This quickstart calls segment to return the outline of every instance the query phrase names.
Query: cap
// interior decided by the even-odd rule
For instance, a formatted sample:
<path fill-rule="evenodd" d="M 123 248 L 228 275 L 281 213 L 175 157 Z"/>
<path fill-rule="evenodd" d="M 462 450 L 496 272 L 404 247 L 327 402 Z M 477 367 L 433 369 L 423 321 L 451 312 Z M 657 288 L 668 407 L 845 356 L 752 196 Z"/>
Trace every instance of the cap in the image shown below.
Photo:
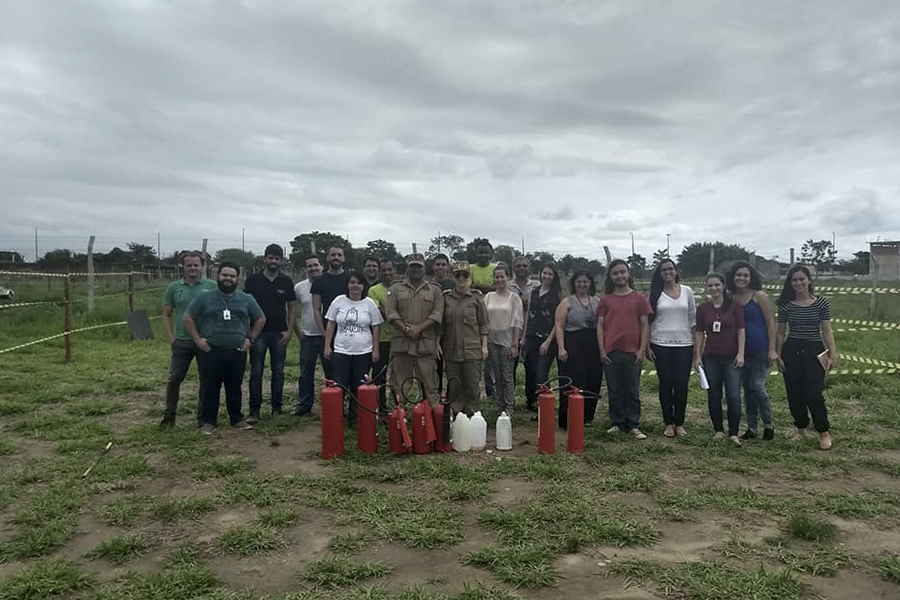
<path fill-rule="evenodd" d="M 418 264 L 424 267 L 425 265 L 425 261 L 424 256 L 420 253 L 414 253 L 406 256 L 406 261 L 407 265 Z"/>
<path fill-rule="evenodd" d="M 464 271 L 468 272 L 470 270 L 468 261 L 459 261 L 452 264 L 452 272 L 457 272 Z"/>

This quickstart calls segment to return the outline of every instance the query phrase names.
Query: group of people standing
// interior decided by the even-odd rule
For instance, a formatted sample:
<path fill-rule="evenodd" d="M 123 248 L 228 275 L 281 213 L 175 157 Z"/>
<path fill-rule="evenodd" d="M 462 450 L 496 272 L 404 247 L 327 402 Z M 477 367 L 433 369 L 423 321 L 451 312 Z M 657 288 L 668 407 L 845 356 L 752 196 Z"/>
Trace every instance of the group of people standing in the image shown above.
<path fill-rule="evenodd" d="M 425 258 L 417 253 L 405 257 L 405 276 L 397 281 L 394 260 L 367 258 L 361 271 L 345 271 L 343 248 L 329 248 L 326 270 L 317 254 L 305 258 L 306 279 L 295 285 L 280 269 L 284 251 L 274 243 L 265 249 L 265 270 L 248 276 L 243 292 L 236 292 L 239 267 L 220 263 L 217 282 L 203 278 L 200 253 L 184 255 L 185 276 L 166 289 L 163 322 L 173 350 L 162 427 L 174 424 L 179 387 L 193 357 L 197 358 L 201 384 L 198 418 L 202 432 L 215 431 L 220 389 L 224 384 L 231 426 L 249 429 L 260 417 L 265 356 L 270 355 L 272 414 L 281 413 L 287 344 L 295 332 L 300 338 L 298 395 L 294 415 L 309 414 L 314 404 L 316 363 L 321 362 L 326 377 L 342 385 L 352 395 L 367 375 L 380 387 L 380 404 L 387 408 L 387 392 L 406 396 L 414 376 L 432 405 L 444 394 L 453 402 L 454 410 L 471 412 L 480 400 L 482 377 L 486 395 L 510 415 L 514 411 L 517 363 L 525 364 L 525 407 L 536 411 L 538 386 L 549 378 L 554 358 L 560 375 L 585 396 L 584 422 L 593 422 L 605 375 L 611 429 L 645 440 L 641 427 L 640 372 L 645 358 L 655 362 L 666 438 L 684 435 L 688 385 L 692 368 L 708 383 L 708 408 L 716 439 L 727 436 L 735 446 L 758 435 L 760 419 L 763 439 L 772 439 L 775 431 L 765 382 L 772 361 L 782 370 L 797 437 L 806 437 L 810 413 L 823 450 L 832 446 L 823 391 L 825 371 L 838 364 L 827 299 L 814 294 L 809 270 L 797 264 L 789 272 L 775 311 L 762 289 L 760 276 L 748 262 L 736 262 L 726 276 L 712 272 L 706 279 L 706 300 L 698 305 L 690 287 L 681 284 L 675 261 L 663 259 L 652 273 L 649 297 L 635 291 L 627 262 L 615 259 L 608 267 L 600 298 L 592 274 L 578 270 L 569 277 L 569 294 L 563 292 L 559 273 L 553 263 L 541 266 L 538 281 L 530 279 L 531 261 L 520 255 L 511 266 L 492 262 L 493 250 L 489 240 L 475 240 L 477 263 L 451 262 L 443 253 L 433 258 L 434 279 L 425 278 Z M 249 416 L 241 414 L 241 385 L 249 349 L 251 367 Z M 568 426 L 566 389 L 560 390 L 559 426 Z M 740 436 L 741 387 L 744 393 L 748 426 Z M 347 421 L 356 422 L 356 404 L 347 402 Z M 723 387 L 727 413 L 722 411 Z"/>

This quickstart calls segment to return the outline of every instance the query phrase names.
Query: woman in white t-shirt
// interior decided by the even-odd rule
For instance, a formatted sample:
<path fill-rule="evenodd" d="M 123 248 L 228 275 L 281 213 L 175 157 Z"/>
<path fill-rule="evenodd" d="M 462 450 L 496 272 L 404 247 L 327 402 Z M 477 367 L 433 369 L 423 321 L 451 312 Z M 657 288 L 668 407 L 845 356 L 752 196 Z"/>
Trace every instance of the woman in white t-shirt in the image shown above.
<path fill-rule="evenodd" d="M 664 259 L 658 264 L 651 277 L 649 301 L 653 312 L 651 316 L 651 331 L 647 356 L 654 361 L 659 381 L 659 398 L 665 425 L 664 436 L 669 437 L 685 435 L 684 422 L 687 402 L 688 384 L 692 364 L 693 348 L 693 333 L 696 317 L 696 304 L 691 288 L 681 284 L 676 265 L 671 259 Z"/>
<path fill-rule="evenodd" d="M 512 417 L 515 401 L 514 366 L 518 355 L 519 341 L 523 325 L 523 306 L 520 297 L 508 288 L 509 268 L 503 263 L 499 263 L 494 270 L 494 281 L 495 291 L 487 292 L 485 299 L 489 324 L 488 347 L 488 359 L 495 378 L 496 396 L 500 410 L 505 411 Z"/>
<path fill-rule="evenodd" d="M 383 320 L 381 313 L 373 300 L 365 295 L 366 280 L 361 273 L 351 272 L 348 276 L 345 294 L 337 296 L 330 305 L 326 315 L 326 324 L 324 358 L 332 360 L 332 374 L 335 381 L 351 391 L 355 397 L 358 387 L 373 363 L 379 361 L 379 351 L 378 344 L 372 342 L 379 339 L 379 327 Z M 351 425 L 355 424 L 357 406 L 352 400 L 349 405 L 348 421 Z"/>

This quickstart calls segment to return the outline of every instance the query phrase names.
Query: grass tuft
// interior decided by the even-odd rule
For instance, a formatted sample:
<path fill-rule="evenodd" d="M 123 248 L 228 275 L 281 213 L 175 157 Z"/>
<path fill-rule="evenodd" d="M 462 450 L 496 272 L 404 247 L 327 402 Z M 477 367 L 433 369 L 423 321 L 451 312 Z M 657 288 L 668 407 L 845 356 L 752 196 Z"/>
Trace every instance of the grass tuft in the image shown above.
<path fill-rule="evenodd" d="M 134 558 L 142 556 L 148 551 L 149 545 L 143 537 L 135 534 L 126 534 L 108 539 L 102 542 L 85 556 L 92 559 L 101 558 L 116 564 L 122 564 Z"/>
<path fill-rule="evenodd" d="M 286 546 L 286 542 L 277 530 L 270 527 L 257 525 L 235 526 L 219 535 L 217 545 L 223 552 L 243 556 L 251 556 L 279 549 Z"/>
<path fill-rule="evenodd" d="M 197 519 L 207 513 L 218 509 L 216 498 L 211 496 L 204 497 L 165 498 L 157 501 L 152 508 L 152 514 L 159 520 L 167 522 L 179 519 Z"/>
<path fill-rule="evenodd" d="M 359 562 L 341 557 L 329 557 L 311 563 L 301 577 L 319 587 L 334 589 L 355 585 L 359 580 L 386 576 L 392 572 L 392 567 L 380 562 Z"/>
<path fill-rule="evenodd" d="M 544 545 L 529 545 L 527 546 L 514 546 L 506 548 L 489 547 L 468 553 L 462 559 L 462 564 L 477 566 L 485 568 L 501 581 L 527 588 L 536 588 L 555 585 L 560 575 L 553 561 L 559 553 L 556 547 Z"/>
<path fill-rule="evenodd" d="M 257 520 L 259 524 L 265 527 L 276 528 L 283 528 L 294 524 L 299 520 L 299 516 L 296 510 L 289 508 L 273 508 L 261 512 Z"/>
<path fill-rule="evenodd" d="M 168 569 L 162 572 L 142 574 L 130 573 L 114 584 L 105 585 L 91 600 L 191 600 L 207 597 L 222 585 L 215 574 L 201 567 Z"/>
<path fill-rule="evenodd" d="M 838 535 L 838 528 L 831 522 L 823 518 L 804 512 L 799 512 L 791 515 L 788 519 L 784 526 L 785 532 L 796 538 L 814 542 L 824 542 L 833 540 Z"/>
<path fill-rule="evenodd" d="M 56 558 L 45 558 L 32 563 L 22 572 L 9 576 L 0 582 L 0 600 L 44 600 L 58 597 L 91 587 L 95 584 L 92 577 L 80 570 L 78 566 L 67 560 Z"/>
<path fill-rule="evenodd" d="M 878 569 L 883 578 L 894 583 L 900 584 L 900 554 L 891 554 L 878 560 Z"/>
<path fill-rule="evenodd" d="M 173 548 L 163 560 L 163 564 L 166 569 L 193 568 L 200 566 L 202 562 L 202 553 L 198 546 L 191 544 L 187 544 Z"/>
<path fill-rule="evenodd" d="M 102 400 L 81 400 L 67 404 L 64 409 L 66 413 L 77 417 L 102 416 L 124 411 L 125 407 L 124 403 L 116 401 Z"/>
<path fill-rule="evenodd" d="M 329 544 L 329 548 L 335 552 L 345 554 L 352 554 L 357 552 L 363 548 L 371 542 L 372 538 L 371 534 L 367 532 L 362 531 L 358 532 L 339 534 L 333 536 Z"/>
<path fill-rule="evenodd" d="M 789 600 L 802 600 L 807 594 L 808 586 L 793 576 L 789 571 L 771 572 L 761 567 L 756 570 L 746 570 L 729 563 L 710 561 L 686 562 L 666 565 L 639 559 L 612 562 L 610 566 L 610 574 L 623 576 L 634 581 L 652 581 L 668 595 L 709 600 L 733 600 L 737 598 L 751 598 Z"/>

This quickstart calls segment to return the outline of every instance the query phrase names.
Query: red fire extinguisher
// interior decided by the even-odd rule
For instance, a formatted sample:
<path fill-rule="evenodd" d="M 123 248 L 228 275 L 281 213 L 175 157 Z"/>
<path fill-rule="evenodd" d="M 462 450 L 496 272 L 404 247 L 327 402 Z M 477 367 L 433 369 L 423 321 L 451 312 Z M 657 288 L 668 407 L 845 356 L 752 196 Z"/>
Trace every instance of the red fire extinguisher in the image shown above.
<path fill-rule="evenodd" d="M 330 380 L 325 380 L 320 399 L 322 436 L 322 457 L 328 459 L 341 456 L 344 452 L 343 411 L 343 389 Z"/>
<path fill-rule="evenodd" d="M 413 452 L 417 454 L 426 454 L 432 452 L 432 444 L 435 440 L 437 436 L 432 418 L 432 410 L 427 400 L 423 400 L 415 405 L 412 412 L 413 430 L 412 434 Z"/>
<path fill-rule="evenodd" d="M 376 413 L 378 409 L 378 400 L 379 388 L 373 384 L 370 378 L 366 376 L 365 383 L 359 386 L 357 392 L 358 407 L 357 414 L 357 446 L 363 453 L 374 454 L 378 452 L 378 444 L 376 430 Z"/>
<path fill-rule="evenodd" d="M 569 453 L 576 454 L 580 454 L 584 452 L 584 402 L 585 398 L 579 389 L 573 387 L 567 392 L 568 406 L 567 426 L 568 436 L 567 446 Z"/>
<path fill-rule="evenodd" d="M 435 438 L 433 448 L 435 452 L 452 452 L 451 433 L 452 407 L 446 401 L 446 396 L 444 393 L 441 400 L 432 412 L 435 429 Z"/>
<path fill-rule="evenodd" d="M 555 398 L 553 393 L 549 387 L 542 385 L 538 390 L 538 418 L 539 422 L 538 435 L 538 452 L 542 454 L 553 454 L 555 447 Z"/>
<path fill-rule="evenodd" d="M 388 418 L 389 436 L 389 448 L 391 452 L 398 454 L 407 454 L 412 444 L 406 422 L 406 412 L 402 407 L 398 397 L 394 410 L 390 413 Z"/>

